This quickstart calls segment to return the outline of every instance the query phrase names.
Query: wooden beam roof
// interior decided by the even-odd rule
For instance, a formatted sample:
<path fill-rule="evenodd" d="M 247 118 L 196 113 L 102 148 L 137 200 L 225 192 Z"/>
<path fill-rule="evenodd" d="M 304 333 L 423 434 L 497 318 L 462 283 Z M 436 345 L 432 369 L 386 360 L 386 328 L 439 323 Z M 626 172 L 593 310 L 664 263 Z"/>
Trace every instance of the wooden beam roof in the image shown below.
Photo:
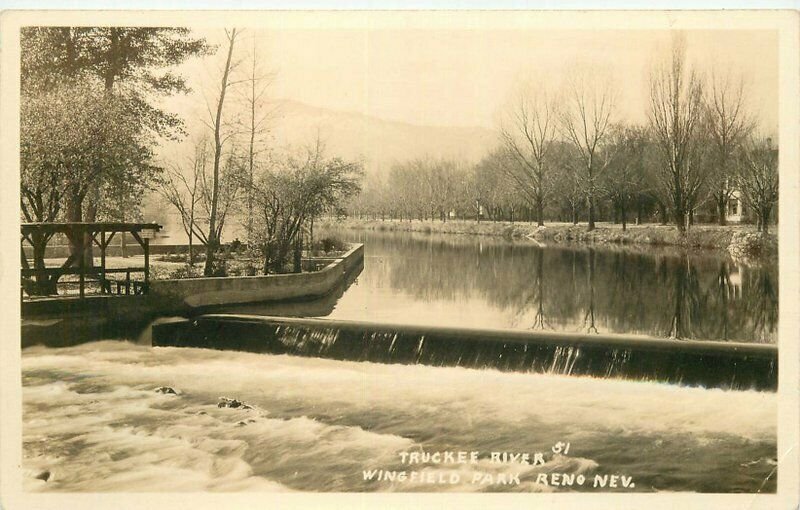
<path fill-rule="evenodd" d="M 163 227 L 155 223 L 134 223 L 112 222 L 70 222 L 68 223 L 21 223 L 21 229 L 22 235 L 28 235 L 33 232 L 46 233 L 61 233 L 70 234 L 83 232 L 88 233 L 113 232 L 121 232 L 138 233 L 144 230 L 151 230 L 157 232 Z"/>

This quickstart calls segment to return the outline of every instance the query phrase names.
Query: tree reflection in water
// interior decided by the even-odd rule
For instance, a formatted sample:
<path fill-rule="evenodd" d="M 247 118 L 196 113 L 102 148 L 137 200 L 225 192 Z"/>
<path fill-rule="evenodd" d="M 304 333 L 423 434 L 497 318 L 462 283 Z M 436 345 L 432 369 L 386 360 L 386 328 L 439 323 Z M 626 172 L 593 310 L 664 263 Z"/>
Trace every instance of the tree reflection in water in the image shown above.
<path fill-rule="evenodd" d="M 674 264 L 674 268 L 668 268 L 668 262 L 664 261 L 660 264 L 659 274 L 664 282 L 668 297 L 667 302 L 671 304 L 672 314 L 669 322 L 670 326 L 667 337 L 680 339 L 693 337 L 694 325 L 703 320 L 701 301 L 701 290 L 696 268 L 691 263 L 688 256 L 680 254 Z"/>
<path fill-rule="evenodd" d="M 542 249 L 537 247 L 533 252 L 536 262 L 536 302 L 537 310 L 531 330 L 539 330 L 552 329 L 552 327 L 546 319 L 544 311 L 544 254 Z"/>
<path fill-rule="evenodd" d="M 588 273 L 587 284 L 589 288 L 589 304 L 583 322 L 584 327 L 587 333 L 598 333 L 598 332 L 595 322 L 595 303 L 594 299 L 595 293 L 595 251 L 593 248 L 589 248 L 587 262 Z"/>
<path fill-rule="evenodd" d="M 484 306 L 488 322 L 483 326 L 542 330 L 645 334 L 664 337 L 765 342 L 774 342 L 778 317 L 777 266 L 740 266 L 728 258 L 712 253 L 689 254 L 667 249 L 613 249 L 556 245 L 544 247 L 523 243 L 510 243 L 499 239 L 400 233 L 342 231 L 336 234 L 349 240 L 364 242 L 367 256 L 364 272 L 349 293 L 381 289 L 381 293 L 369 296 L 366 311 L 393 307 L 392 292 L 425 303 L 436 302 L 439 309 L 460 309 L 468 300 L 471 306 Z"/>

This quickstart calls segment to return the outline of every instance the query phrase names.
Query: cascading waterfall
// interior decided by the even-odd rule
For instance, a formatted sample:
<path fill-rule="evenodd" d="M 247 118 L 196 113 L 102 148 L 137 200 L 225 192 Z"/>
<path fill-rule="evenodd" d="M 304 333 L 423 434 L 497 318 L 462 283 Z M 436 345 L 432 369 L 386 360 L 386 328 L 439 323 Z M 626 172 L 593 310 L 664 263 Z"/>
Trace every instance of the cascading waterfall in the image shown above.
<path fill-rule="evenodd" d="M 583 335 L 501 330 L 475 330 L 437 327 L 419 327 L 314 319 L 296 319 L 233 315 L 205 315 L 194 320 L 154 325 L 153 344 L 157 346 L 185 346 L 316 357 L 342 360 L 438 366 L 455 366 L 480 369 L 654 381 L 675 384 L 741 390 L 775 390 L 777 383 L 777 348 L 772 345 L 698 341 L 685 341 L 614 335 Z"/>

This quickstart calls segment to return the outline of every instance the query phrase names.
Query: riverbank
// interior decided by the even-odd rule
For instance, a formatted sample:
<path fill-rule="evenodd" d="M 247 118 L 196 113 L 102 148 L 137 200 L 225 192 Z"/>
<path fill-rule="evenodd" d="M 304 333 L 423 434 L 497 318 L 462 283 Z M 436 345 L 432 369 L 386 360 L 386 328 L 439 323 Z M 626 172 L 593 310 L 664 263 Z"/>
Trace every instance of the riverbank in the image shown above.
<path fill-rule="evenodd" d="M 673 226 L 665 226 L 653 224 L 637 225 L 628 225 L 626 231 L 618 224 L 599 222 L 594 231 L 587 231 L 585 224 L 574 225 L 570 223 L 547 223 L 541 228 L 534 223 L 516 222 L 478 222 L 466 220 L 436 221 L 361 220 L 349 218 L 344 220 L 324 222 L 321 227 L 342 228 L 361 230 L 411 232 L 431 234 L 474 235 L 500 237 L 510 240 L 528 240 L 544 243 L 573 243 L 606 245 L 673 246 L 692 249 L 703 249 L 723 251 L 738 259 L 751 260 L 764 260 L 777 256 L 777 237 L 775 233 L 759 234 L 753 225 L 696 225 L 683 235 Z"/>

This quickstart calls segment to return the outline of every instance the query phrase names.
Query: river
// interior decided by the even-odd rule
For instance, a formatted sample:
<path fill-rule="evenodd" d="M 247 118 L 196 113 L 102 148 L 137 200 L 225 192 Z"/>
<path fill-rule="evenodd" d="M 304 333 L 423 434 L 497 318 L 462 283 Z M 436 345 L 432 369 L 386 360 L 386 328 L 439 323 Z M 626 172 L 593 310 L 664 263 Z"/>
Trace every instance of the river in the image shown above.
<path fill-rule="evenodd" d="M 773 343 L 777 329 L 778 291 L 777 266 L 758 267 L 742 265 L 713 252 L 687 253 L 672 249 L 596 249 L 578 245 L 541 247 L 531 243 L 515 243 L 488 237 L 419 234 L 402 232 L 334 231 L 327 234 L 365 244 L 365 270 L 335 306 L 329 318 L 364 319 L 380 322 L 430 324 L 467 327 L 547 330 L 573 332 L 641 334 L 654 336 Z"/>
<path fill-rule="evenodd" d="M 514 373 L 464 368 L 384 364 L 189 348 L 155 348 L 133 337 L 128 341 L 101 340 L 65 347 L 32 346 L 22 350 L 25 488 L 36 491 L 230 491 L 234 490 L 325 491 L 633 491 L 775 492 L 777 396 L 772 392 L 732 391 L 600 378 Z M 777 269 L 744 267 L 712 254 L 688 255 L 667 251 L 650 254 L 616 250 L 538 246 L 487 239 L 370 232 L 346 232 L 347 239 L 366 243 L 365 269 L 330 307 L 307 306 L 311 315 L 394 323 L 639 334 L 774 343 L 777 321 Z M 407 464 L 408 453 L 461 452 L 478 456 L 476 462 Z M 531 462 L 492 463 L 492 452 L 528 454 Z M 374 470 L 408 475 L 403 479 L 375 480 Z M 220 397 L 236 398 L 248 406 L 218 407 Z M 154 391 L 163 385 L 175 389 L 175 394 Z M 252 310 L 268 314 L 276 308 L 263 307 Z M 35 478 L 47 470 L 48 481 Z"/>

